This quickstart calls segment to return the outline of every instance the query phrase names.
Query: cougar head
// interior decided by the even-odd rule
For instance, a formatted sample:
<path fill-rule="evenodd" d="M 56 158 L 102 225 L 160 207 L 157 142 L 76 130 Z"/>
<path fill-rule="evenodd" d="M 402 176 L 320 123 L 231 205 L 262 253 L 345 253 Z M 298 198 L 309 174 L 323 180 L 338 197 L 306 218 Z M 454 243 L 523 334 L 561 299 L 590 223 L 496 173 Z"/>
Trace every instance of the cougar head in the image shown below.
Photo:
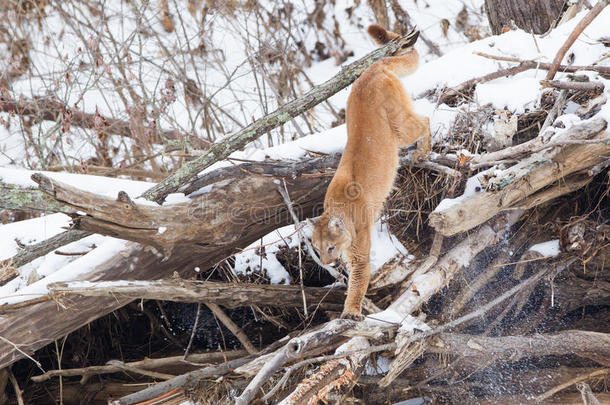
<path fill-rule="evenodd" d="M 312 244 L 318 253 L 323 264 L 327 265 L 335 262 L 351 244 L 351 236 L 345 225 L 344 221 L 339 217 L 328 215 L 325 212 L 315 223 L 309 222 L 313 224 Z"/>

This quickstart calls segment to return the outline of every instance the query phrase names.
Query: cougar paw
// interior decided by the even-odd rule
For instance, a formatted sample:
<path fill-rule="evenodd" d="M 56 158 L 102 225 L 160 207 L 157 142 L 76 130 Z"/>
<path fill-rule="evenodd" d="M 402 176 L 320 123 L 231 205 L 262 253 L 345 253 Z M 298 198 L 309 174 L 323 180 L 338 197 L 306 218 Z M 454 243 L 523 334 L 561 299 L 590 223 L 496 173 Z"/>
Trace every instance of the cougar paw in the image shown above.
<path fill-rule="evenodd" d="M 363 321 L 365 318 L 365 316 L 359 313 L 351 312 L 345 312 L 345 311 L 341 314 L 341 318 L 344 319 L 348 319 L 356 321 Z"/>
<path fill-rule="evenodd" d="M 419 152 L 417 151 L 412 154 L 412 161 L 415 163 L 419 163 L 429 160 L 430 154 L 430 152 Z"/>

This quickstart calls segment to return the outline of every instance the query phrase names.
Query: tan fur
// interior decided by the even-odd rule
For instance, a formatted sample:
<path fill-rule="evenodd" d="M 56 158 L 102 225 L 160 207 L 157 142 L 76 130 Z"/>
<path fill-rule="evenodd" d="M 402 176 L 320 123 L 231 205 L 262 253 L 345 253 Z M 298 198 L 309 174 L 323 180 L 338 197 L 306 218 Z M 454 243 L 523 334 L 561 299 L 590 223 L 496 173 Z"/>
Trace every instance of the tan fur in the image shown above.
<path fill-rule="evenodd" d="M 384 58 L 371 65 L 354 84 L 347 102 L 346 114 L 348 141 L 336 172 L 328 188 L 324 203 L 324 212 L 315 225 L 312 241 L 324 264 L 332 263 L 341 257 L 345 260 L 350 271 L 348 290 L 342 317 L 361 318 L 361 302 L 367 290 L 370 278 L 370 240 L 372 228 L 379 216 L 385 201 L 393 185 L 399 161 L 398 148 L 417 141 L 418 150 L 415 157 L 419 159 L 430 151 L 430 131 L 428 118 L 413 113 L 410 97 L 406 94 L 398 77 L 412 73 L 418 66 L 418 53 L 410 46 L 397 56 Z M 375 25 L 367 30 L 376 41 L 384 43 L 396 38 L 395 34 Z"/>

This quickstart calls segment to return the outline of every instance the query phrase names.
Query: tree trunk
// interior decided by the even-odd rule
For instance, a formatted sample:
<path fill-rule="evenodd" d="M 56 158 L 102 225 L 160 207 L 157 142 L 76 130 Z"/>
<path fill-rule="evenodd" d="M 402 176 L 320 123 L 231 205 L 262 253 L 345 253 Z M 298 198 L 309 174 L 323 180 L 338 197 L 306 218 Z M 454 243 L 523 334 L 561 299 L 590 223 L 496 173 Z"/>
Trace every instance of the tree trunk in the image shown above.
<path fill-rule="evenodd" d="M 564 4 L 564 0 L 510 0 L 506 1 L 494 0 L 486 0 L 485 5 L 486 11 L 493 34 L 498 34 L 502 33 L 505 27 L 510 28 L 514 25 L 519 28 L 531 33 L 540 34 L 544 33 L 554 26 L 561 14 Z"/>

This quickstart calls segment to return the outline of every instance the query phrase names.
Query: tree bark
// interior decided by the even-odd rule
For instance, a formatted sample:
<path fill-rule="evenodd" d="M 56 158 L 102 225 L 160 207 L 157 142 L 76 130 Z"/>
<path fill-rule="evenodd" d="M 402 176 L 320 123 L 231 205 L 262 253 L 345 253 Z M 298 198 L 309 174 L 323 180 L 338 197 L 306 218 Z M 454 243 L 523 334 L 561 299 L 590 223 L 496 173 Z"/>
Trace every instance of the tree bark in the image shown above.
<path fill-rule="evenodd" d="M 486 11 L 493 34 L 497 35 L 502 33 L 505 27 L 511 29 L 513 25 L 528 32 L 536 34 L 540 34 L 544 33 L 554 26 L 557 20 L 559 19 L 565 2 L 562 0 L 510 0 L 506 1 L 496 0 L 486 0 L 485 5 Z"/>

